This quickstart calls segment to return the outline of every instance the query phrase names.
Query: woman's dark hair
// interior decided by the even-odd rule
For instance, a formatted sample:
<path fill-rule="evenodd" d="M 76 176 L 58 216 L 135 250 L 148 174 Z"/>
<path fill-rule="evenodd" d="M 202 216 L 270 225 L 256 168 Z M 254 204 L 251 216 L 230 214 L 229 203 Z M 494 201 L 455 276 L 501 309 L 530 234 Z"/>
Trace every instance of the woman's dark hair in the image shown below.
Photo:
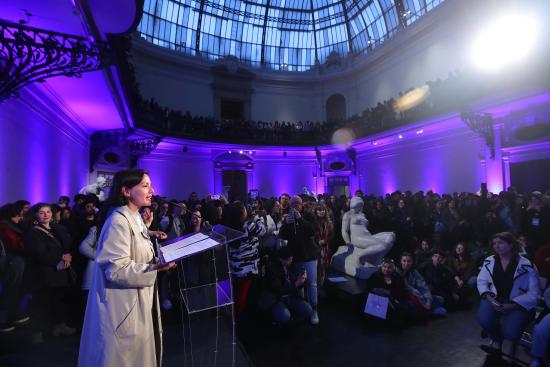
<path fill-rule="evenodd" d="M 117 172 L 114 176 L 108 198 L 104 202 L 98 215 L 97 228 L 97 233 L 100 234 L 104 224 L 114 208 L 121 206 L 127 205 L 129 201 L 122 192 L 123 187 L 130 189 L 138 185 L 143 179 L 143 178 L 148 172 L 142 169 L 131 169 L 127 170 L 122 170 Z"/>
<path fill-rule="evenodd" d="M 55 214 L 62 211 L 62 208 L 57 204 L 52 204 L 50 205 L 52 212 L 52 214 Z"/>
<path fill-rule="evenodd" d="M 493 235 L 491 239 L 491 246 L 495 239 L 499 239 L 513 246 L 512 251 L 517 257 L 518 253 L 519 255 L 520 245 L 517 239 L 512 233 L 508 232 L 501 232 Z"/>
<path fill-rule="evenodd" d="M 243 211 L 245 210 L 245 206 L 242 202 L 236 201 L 224 207 L 222 215 L 222 224 L 226 226 L 239 231 L 243 231 L 244 222 L 243 219 Z"/>
<path fill-rule="evenodd" d="M 16 204 L 12 203 L 7 203 L 9 204 L 6 204 L 0 208 L 0 220 L 9 220 L 21 214 L 21 208 L 19 208 Z"/>

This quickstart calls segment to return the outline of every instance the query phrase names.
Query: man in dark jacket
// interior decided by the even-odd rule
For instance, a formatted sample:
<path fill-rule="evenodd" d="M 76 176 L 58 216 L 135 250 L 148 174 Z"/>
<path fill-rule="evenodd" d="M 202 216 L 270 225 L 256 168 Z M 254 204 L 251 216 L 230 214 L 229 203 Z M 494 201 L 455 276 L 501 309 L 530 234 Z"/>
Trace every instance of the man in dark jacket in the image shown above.
<path fill-rule="evenodd" d="M 307 295 L 307 299 L 313 308 L 313 312 L 310 321 L 313 324 L 319 324 L 319 319 L 317 309 L 317 264 L 320 253 L 320 249 L 313 239 L 315 234 L 313 225 L 302 216 L 303 210 L 303 204 L 302 199 L 298 196 L 293 196 L 290 201 L 290 208 L 289 213 L 285 218 L 284 223 L 280 230 L 279 234 L 280 238 L 288 241 L 288 246 L 291 252 L 295 262 L 294 268 L 301 274 L 304 270 L 307 275 L 306 283 Z"/>
<path fill-rule="evenodd" d="M 291 320 L 292 317 L 297 318 L 311 317 L 313 311 L 310 305 L 304 300 L 303 293 L 303 287 L 308 275 L 304 272 L 297 274 L 292 272 L 293 255 L 288 247 L 282 247 L 278 251 L 276 256 L 270 259 L 267 265 L 263 291 L 260 300 L 260 308 L 270 311 L 274 322 L 278 324 L 284 324 Z"/>
<path fill-rule="evenodd" d="M 424 278 L 429 287 L 432 294 L 443 297 L 445 301 L 445 308 L 454 307 L 458 302 L 458 296 L 455 291 L 454 275 L 450 269 L 443 265 L 444 258 L 444 254 L 441 250 L 435 249 L 432 254 L 432 261 L 423 265 L 419 270 L 419 271 Z"/>

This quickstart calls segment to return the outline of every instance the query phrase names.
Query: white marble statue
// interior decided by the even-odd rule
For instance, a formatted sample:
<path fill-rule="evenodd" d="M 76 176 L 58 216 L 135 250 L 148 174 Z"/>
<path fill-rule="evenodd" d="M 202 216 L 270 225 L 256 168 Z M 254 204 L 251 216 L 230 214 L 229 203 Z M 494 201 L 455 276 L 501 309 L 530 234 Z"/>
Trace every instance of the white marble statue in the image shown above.
<path fill-rule="evenodd" d="M 103 190 L 103 189 L 107 184 L 106 178 L 104 177 L 97 177 L 96 182 L 97 183 L 90 184 L 83 187 L 78 193 L 86 195 L 90 194 L 94 194 L 98 197 L 100 201 L 104 201 L 105 199 L 105 194 Z"/>
<path fill-rule="evenodd" d="M 335 269 L 360 279 L 367 279 L 371 274 L 377 270 L 377 267 L 383 258 L 393 246 L 395 239 L 395 234 L 392 232 L 383 232 L 372 235 L 367 228 L 368 221 L 362 212 L 364 203 L 360 197 L 353 197 L 350 203 L 350 210 L 344 214 L 342 221 L 342 236 L 347 246 L 340 246 L 332 259 L 331 266 Z"/>

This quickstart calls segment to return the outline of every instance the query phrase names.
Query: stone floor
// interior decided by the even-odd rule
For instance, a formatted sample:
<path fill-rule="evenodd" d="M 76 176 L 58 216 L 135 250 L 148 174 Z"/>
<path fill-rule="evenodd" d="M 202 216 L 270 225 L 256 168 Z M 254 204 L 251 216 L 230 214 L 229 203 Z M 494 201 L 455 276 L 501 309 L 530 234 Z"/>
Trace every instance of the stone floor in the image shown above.
<path fill-rule="evenodd" d="M 479 326 L 475 323 L 475 310 L 459 311 L 425 325 L 408 327 L 402 330 L 392 330 L 366 322 L 358 307 L 337 297 L 323 298 L 319 310 L 321 323 L 315 327 L 305 322 L 297 322 L 284 328 L 276 327 L 263 320 L 240 319 L 237 325 L 239 341 L 236 345 L 235 366 L 271 367 L 372 366 L 438 366 L 455 367 L 510 366 L 505 362 L 488 360 L 478 346 L 482 343 Z M 164 366 L 181 366 L 206 367 L 213 366 L 213 351 L 212 342 L 201 342 L 201 338 L 210 338 L 217 333 L 220 341 L 216 358 L 216 366 L 231 365 L 231 355 L 228 351 L 232 337 L 230 325 L 223 329 L 213 327 L 208 321 L 202 327 L 200 322 L 193 327 L 194 349 L 193 362 L 189 357 L 189 338 L 183 339 L 182 320 L 177 309 L 164 315 L 165 331 L 165 343 Z M 41 346 L 30 346 L 28 327 L 23 327 L 13 332 L 0 334 L 0 367 L 51 366 L 75 366 L 78 352 L 79 336 L 56 338 L 49 337 Z M 520 346 L 518 356 L 528 362 L 525 351 Z"/>

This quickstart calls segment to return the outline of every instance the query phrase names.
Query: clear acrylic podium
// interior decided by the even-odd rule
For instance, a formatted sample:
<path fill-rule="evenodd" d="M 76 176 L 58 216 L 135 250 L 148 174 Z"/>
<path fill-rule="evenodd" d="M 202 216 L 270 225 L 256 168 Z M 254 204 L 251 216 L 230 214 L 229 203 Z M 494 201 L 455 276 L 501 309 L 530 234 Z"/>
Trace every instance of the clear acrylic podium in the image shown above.
<path fill-rule="evenodd" d="M 181 299 L 182 332 L 185 361 L 180 365 L 194 367 L 235 366 L 236 356 L 236 343 L 233 297 L 227 244 L 247 236 L 246 234 L 221 225 L 217 225 L 201 232 L 218 243 L 215 247 L 196 253 L 177 261 L 179 295 Z M 186 235 L 178 240 L 185 239 Z"/>

